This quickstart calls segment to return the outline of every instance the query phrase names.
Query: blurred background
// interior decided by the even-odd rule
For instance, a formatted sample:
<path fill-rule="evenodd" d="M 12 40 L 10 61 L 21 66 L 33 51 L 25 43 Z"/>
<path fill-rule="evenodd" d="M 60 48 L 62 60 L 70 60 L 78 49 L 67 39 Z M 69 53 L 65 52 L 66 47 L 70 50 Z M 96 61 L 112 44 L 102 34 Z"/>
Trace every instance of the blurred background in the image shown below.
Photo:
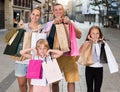
<path fill-rule="evenodd" d="M 0 0 L 0 29 L 8 29 L 12 27 L 16 27 L 17 23 L 22 19 L 25 21 L 23 22 L 27 22 L 29 21 L 29 17 L 28 17 L 30 13 L 31 9 L 32 9 L 39 6 L 42 8 L 42 17 L 40 21 L 40 23 L 44 23 L 50 20 L 52 20 L 53 16 L 52 12 L 52 8 L 53 4 L 58 3 L 60 3 L 64 5 L 66 11 L 66 15 L 68 15 L 72 20 L 76 20 L 78 22 L 82 23 L 86 22 L 90 24 L 92 24 L 96 23 L 104 27 L 109 27 L 118 28 L 119 30 L 120 26 L 120 0 Z"/>

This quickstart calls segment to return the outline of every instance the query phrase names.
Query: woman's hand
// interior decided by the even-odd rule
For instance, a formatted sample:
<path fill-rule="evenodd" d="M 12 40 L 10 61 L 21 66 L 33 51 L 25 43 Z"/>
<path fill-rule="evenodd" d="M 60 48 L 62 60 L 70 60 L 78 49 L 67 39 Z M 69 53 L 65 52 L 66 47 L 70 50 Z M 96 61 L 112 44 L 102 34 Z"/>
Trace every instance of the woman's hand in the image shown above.
<path fill-rule="evenodd" d="M 72 23 L 71 22 L 69 17 L 67 16 L 66 15 L 63 19 L 63 23 L 68 24 Z"/>
<path fill-rule="evenodd" d="M 54 24 L 58 24 L 63 23 L 67 24 L 71 23 L 70 18 L 66 16 L 62 18 L 55 18 L 54 20 Z"/>
<path fill-rule="evenodd" d="M 18 24 L 19 28 L 24 28 L 24 22 L 25 21 L 21 20 L 20 21 Z"/>
<path fill-rule="evenodd" d="M 54 24 L 58 24 L 62 23 L 62 18 L 55 18 L 54 20 Z"/>
<path fill-rule="evenodd" d="M 37 30 L 38 28 L 39 33 L 41 31 L 43 27 L 41 26 L 43 25 L 39 24 Z"/>

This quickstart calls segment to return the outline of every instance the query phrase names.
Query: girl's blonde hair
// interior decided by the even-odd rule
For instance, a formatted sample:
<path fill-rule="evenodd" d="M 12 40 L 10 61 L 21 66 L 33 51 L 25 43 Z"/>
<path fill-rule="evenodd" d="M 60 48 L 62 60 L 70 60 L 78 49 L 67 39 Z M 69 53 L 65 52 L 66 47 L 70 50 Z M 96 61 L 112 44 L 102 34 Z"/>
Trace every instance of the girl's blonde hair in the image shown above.
<path fill-rule="evenodd" d="M 41 45 L 42 44 L 48 49 L 49 49 L 49 45 L 47 40 L 45 39 L 39 39 L 36 44 L 36 48 L 39 48 Z"/>

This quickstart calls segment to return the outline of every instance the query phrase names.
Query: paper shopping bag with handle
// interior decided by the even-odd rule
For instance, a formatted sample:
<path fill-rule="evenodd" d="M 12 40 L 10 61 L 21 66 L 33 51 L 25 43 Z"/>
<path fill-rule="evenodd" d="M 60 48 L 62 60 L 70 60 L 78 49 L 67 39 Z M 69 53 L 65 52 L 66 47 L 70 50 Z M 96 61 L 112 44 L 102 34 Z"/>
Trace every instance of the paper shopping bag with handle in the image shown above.
<path fill-rule="evenodd" d="M 69 44 L 66 30 L 65 29 L 64 24 L 56 24 L 56 28 L 57 38 L 59 43 L 60 49 L 61 50 L 65 52 L 66 52 L 70 51 L 69 46 Z"/>
<path fill-rule="evenodd" d="M 74 27 L 72 23 L 69 25 L 70 35 L 70 45 L 71 49 L 70 54 L 72 56 L 79 56 L 79 51 L 77 43 L 76 38 Z"/>
<path fill-rule="evenodd" d="M 29 61 L 28 70 L 27 71 L 26 78 L 35 79 L 41 79 L 42 77 L 42 60 L 37 60 L 33 59 Z"/>
<path fill-rule="evenodd" d="M 92 43 L 88 42 L 84 42 L 80 48 L 79 52 L 80 50 L 80 55 L 78 59 L 78 63 L 83 65 L 88 66 L 92 64 L 94 64 L 94 62 L 92 50 Z"/>
<path fill-rule="evenodd" d="M 42 63 L 43 70 L 45 74 L 47 80 L 49 84 L 52 83 L 53 83 L 62 79 L 63 77 L 62 78 L 62 73 L 61 72 L 58 64 L 56 59 L 52 59 L 50 58 L 46 60 L 47 61 Z"/>

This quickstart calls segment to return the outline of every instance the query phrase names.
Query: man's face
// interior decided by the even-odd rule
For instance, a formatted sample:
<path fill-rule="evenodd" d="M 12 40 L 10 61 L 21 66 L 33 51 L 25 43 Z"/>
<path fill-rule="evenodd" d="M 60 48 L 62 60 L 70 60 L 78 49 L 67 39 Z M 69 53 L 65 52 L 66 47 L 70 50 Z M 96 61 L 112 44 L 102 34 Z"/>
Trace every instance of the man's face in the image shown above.
<path fill-rule="evenodd" d="M 64 9 L 62 5 L 56 5 L 55 7 L 54 5 L 53 13 L 56 18 L 61 18 L 64 14 Z"/>

